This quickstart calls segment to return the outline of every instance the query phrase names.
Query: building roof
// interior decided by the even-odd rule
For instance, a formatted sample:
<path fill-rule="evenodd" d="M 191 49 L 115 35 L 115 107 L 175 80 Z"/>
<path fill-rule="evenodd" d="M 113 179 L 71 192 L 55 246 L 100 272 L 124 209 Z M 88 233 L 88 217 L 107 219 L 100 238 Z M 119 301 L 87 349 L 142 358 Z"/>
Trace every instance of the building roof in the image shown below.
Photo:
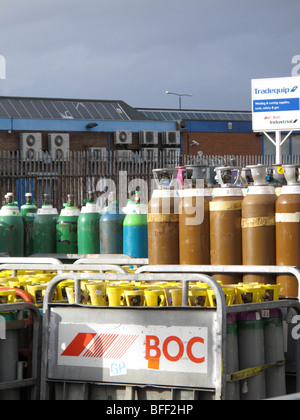
<path fill-rule="evenodd" d="M 136 121 L 149 120 L 144 114 L 131 107 L 121 100 L 97 100 L 75 99 L 43 98 L 17 97 L 6 97 L 0 96 L 0 118 L 28 119 L 79 120 L 101 120 Z"/>
<path fill-rule="evenodd" d="M 252 113 L 249 111 L 226 111 L 208 110 L 174 109 L 161 109 L 141 108 L 137 108 L 137 110 L 145 115 L 148 119 L 160 121 L 188 120 L 201 121 L 220 121 L 237 122 L 235 121 L 244 122 L 252 122 Z"/>

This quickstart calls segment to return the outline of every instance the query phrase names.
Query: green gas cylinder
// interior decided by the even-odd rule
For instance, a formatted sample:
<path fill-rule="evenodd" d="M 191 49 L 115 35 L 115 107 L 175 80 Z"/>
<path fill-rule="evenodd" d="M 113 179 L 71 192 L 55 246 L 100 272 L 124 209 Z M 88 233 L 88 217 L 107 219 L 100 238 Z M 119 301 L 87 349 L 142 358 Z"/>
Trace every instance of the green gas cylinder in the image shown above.
<path fill-rule="evenodd" d="M 85 200 L 85 206 L 82 207 L 80 215 L 78 219 L 77 231 L 78 243 L 78 254 L 100 254 L 100 239 L 99 228 L 100 214 L 96 206 L 93 193 L 89 191 L 88 199 Z"/>
<path fill-rule="evenodd" d="M 58 214 L 57 209 L 53 207 L 50 201 L 48 194 L 44 194 L 44 202 L 41 208 L 38 209 L 36 216 L 34 219 L 34 253 L 37 254 L 41 253 L 43 254 L 56 253 L 56 222 L 58 218 Z"/>
<path fill-rule="evenodd" d="M 13 193 L 8 193 L 6 196 L 6 200 L 2 207 L 0 211 L 0 251 L 7 254 L 11 257 L 24 257 L 24 225 L 23 220 L 20 214 L 18 203 L 14 201 Z"/>
<path fill-rule="evenodd" d="M 56 222 L 56 252 L 60 254 L 77 254 L 78 250 L 77 241 L 77 224 L 80 213 L 79 209 L 74 204 L 74 199 L 72 194 L 69 194 L 67 202 L 63 204 L 64 208 L 62 209 L 60 214 Z"/>
<path fill-rule="evenodd" d="M 36 202 L 32 201 L 32 193 L 26 193 L 25 195 L 26 199 L 26 203 L 20 207 L 20 213 L 23 219 L 24 227 L 24 256 L 31 256 L 34 252 L 34 244 L 33 231 L 34 217 L 36 216 L 37 210 Z"/>

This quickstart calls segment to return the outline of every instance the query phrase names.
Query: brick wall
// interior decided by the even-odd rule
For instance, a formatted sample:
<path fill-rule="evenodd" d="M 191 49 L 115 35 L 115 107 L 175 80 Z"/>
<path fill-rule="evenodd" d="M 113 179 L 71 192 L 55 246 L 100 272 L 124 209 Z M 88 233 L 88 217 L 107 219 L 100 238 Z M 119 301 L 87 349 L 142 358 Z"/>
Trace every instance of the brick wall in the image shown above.
<path fill-rule="evenodd" d="M 262 155 L 262 145 L 261 136 L 258 136 L 254 133 L 191 133 L 187 132 L 183 134 L 183 154 L 196 155 L 198 151 L 202 151 L 204 155 Z M 192 145 L 193 140 L 199 143 L 199 145 Z"/>
<path fill-rule="evenodd" d="M 202 151 L 204 155 L 262 155 L 262 150 L 261 137 L 253 133 L 195 133 L 185 132 L 183 135 L 183 154 L 187 154 L 196 155 L 198 151 Z M 70 151 L 83 151 L 90 147 L 107 147 L 107 142 L 108 134 L 99 132 L 70 132 Z M 15 131 L 8 133 L 8 131 L 0 131 L 0 151 L 11 151 L 20 150 L 20 136 L 21 132 Z M 111 132 L 111 150 L 120 150 L 124 149 L 133 150 L 139 150 L 139 148 L 145 146 L 139 146 L 139 133 L 133 133 L 132 138 L 132 145 L 122 146 L 124 145 L 114 145 L 114 134 Z M 48 150 L 48 132 L 42 132 L 42 150 Z M 162 151 L 162 146 L 161 135 L 159 135 L 158 142 L 158 149 Z M 191 145 L 194 139 L 200 145 Z"/>

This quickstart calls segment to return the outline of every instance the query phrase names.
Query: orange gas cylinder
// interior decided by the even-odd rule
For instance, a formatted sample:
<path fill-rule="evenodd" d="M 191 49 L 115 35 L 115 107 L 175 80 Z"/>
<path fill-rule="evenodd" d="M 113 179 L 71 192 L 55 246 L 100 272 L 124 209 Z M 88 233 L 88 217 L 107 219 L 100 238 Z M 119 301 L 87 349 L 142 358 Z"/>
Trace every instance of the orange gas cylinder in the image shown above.
<path fill-rule="evenodd" d="M 221 187 L 213 190 L 212 195 L 213 199 L 209 202 L 210 216 L 210 255 L 211 265 L 242 265 L 242 241 L 241 218 L 241 209 L 243 197 L 242 188 L 238 187 L 240 176 L 241 168 L 237 167 L 219 167 L 215 169 Z M 213 277 L 224 284 L 238 283 L 241 279 L 241 275 L 223 274 L 215 274 Z"/>

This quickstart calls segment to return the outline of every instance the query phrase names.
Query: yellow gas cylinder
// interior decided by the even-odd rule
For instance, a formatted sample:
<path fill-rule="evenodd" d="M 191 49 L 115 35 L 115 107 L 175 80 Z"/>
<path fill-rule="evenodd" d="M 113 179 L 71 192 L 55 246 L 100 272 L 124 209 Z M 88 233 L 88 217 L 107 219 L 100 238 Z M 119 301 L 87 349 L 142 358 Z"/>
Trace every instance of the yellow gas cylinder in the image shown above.
<path fill-rule="evenodd" d="M 86 287 L 89 293 L 89 296 L 91 303 L 92 306 L 107 306 L 108 302 L 106 295 L 106 283 L 104 282 L 98 281 L 100 282 L 91 282 L 87 283 Z"/>
<path fill-rule="evenodd" d="M 16 294 L 14 289 L 10 289 L 12 290 L 1 291 L 0 289 L 0 304 L 14 303 L 16 299 Z"/>

